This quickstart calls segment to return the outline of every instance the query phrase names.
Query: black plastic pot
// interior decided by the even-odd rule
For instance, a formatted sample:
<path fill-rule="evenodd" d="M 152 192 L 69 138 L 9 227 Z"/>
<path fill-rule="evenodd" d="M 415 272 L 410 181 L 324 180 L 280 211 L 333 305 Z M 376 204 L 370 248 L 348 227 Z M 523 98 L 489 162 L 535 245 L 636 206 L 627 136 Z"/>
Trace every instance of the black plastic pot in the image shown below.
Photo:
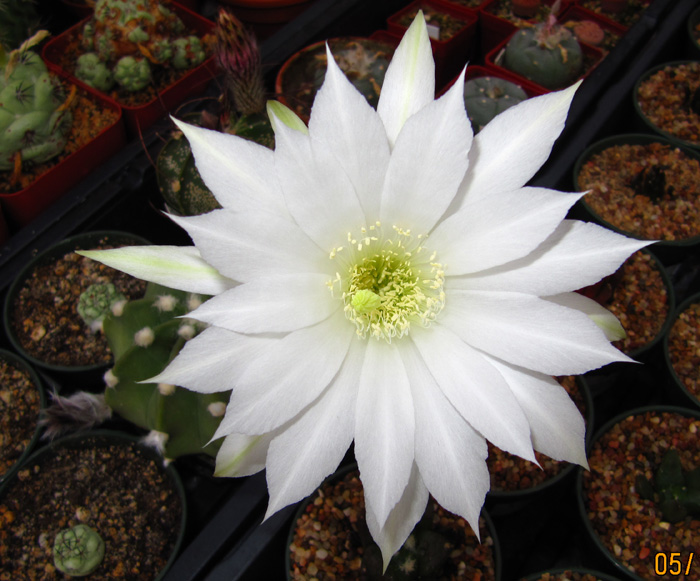
<path fill-rule="evenodd" d="M 678 308 L 674 313 L 669 326 L 663 340 L 665 359 L 666 365 L 671 378 L 668 389 L 670 400 L 680 405 L 688 407 L 696 410 L 700 410 L 700 399 L 690 391 L 679 376 L 671 360 L 669 348 L 671 332 L 675 323 L 681 314 L 685 311 L 692 305 L 700 303 L 700 294 L 696 294 L 687 298 Z M 700 375 L 700 368 L 696 367 L 695 370 Z"/>
<path fill-rule="evenodd" d="M 117 246 L 140 245 L 149 243 L 143 238 L 126 232 L 110 231 L 96 231 L 77 235 L 61 241 L 37 256 L 28 263 L 12 283 L 5 300 L 3 316 L 5 331 L 14 349 L 35 366 L 52 374 L 60 383 L 64 383 L 68 387 L 103 388 L 101 377 L 108 367 L 108 363 L 98 363 L 71 367 L 52 363 L 42 360 L 26 350 L 19 340 L 12 321 L 12 313 L 15 302 L 23 286 L 37 267 L 48 264 L 74 250 L 88 250 L 96 247 L 101 240 Z M 82 323 L 76 313 L 77 323 Z"/>

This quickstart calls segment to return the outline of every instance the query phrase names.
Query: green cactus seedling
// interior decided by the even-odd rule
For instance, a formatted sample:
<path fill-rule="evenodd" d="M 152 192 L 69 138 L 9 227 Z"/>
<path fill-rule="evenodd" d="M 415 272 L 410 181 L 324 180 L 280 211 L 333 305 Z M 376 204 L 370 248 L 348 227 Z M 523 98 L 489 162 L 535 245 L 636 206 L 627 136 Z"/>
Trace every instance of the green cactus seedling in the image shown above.
<path fill-rule="evenodd" d="M 113 306 L 121 302 L 126 301 L 126 297 L 118 291 L 114 285 L 110 283 L 90 285 L 79 297 L 77 309 L 78 313 L 89 328 L 94 332 L 102 330 L 102 324 L 106 316 L 110 313 Z"/>
<path fill-rule="evenodd" d="M 62 152 L 72 124 L 72 115 L 69 108 L 74 92 L 66 98 L 58 81 L 51 76 L 41 58 L 31 48 L 49 34 L 41 30 L 17 49 L 8 53 L 0 46 L 0 142 L 0 170 L 13 170 L 10 182 L 15 183 L 19 177 L 23 162 L 43 163 Z"/>
<path fill-rule="evenodd" d="M 84 524 L 79 524 L 71 528 L 63 530 L 58 533 L 55 539 L 53 551 L 55 567 L 65 574 L 75 577 L 87 576 L 98 568 L 103 559 L 105 550 L 105 543 L 96 531 Z"/>
<path fill-rule="evenodd" d="M 514 105 L 528 98 L 524 90 L 518 85 L 509 81 L 495 77 L 486 76 L 467 80 L 464 87 L 464 96 L 465 106 L 475 132 L 479 131 L 497 115 Z"/>
<path fill-rule="evenodd" d="M 637 476 L 635 486 L 637 493 L 644 499 L 654 501 L 661 513 L 663 520 L 672 523 L 680 522 L 688 516 L 700 517 L 700 467 L 690 471 L 683 470 L 679 453 L 672 448 L 665 454 L 654 475 L 653 482 L 642 475 Z"/>
<path fill-rule="evenodd" d="M 547 22 L 535 24 L 534 26 L 521 29 L 515 33 L 506 46 L 503 65 L 508 69 L 523 76 L 548 89 L 558 89 L 569 85 L 579 77 L 583 68 L 583 55 L 581 47 L 575 37 L 567 28 L 556 23 L 554 18 L 551 14 Z"/>

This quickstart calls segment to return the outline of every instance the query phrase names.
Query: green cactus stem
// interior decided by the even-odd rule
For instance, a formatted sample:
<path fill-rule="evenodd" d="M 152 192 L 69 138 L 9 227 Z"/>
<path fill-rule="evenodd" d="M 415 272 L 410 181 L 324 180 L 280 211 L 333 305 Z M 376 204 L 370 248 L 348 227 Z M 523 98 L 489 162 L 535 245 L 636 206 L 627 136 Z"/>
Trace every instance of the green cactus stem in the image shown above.
<path fill-rule="evenodd" d="M 465 82 L 464 91 L 464 99 L 467 112 L 475 132 L 479 131 L 497 115 L 514 105 L 528 98 L 524 90 L 518 85 L 509 81 L 495 77 L 485 77 L 473 78 Z"/>
<path fill-rule="evenodd" d="M 529 79 L 548 89 L 558 89 L 569 85 L 579 77 L 583 68 L 583 55 L 581 47 L 575 37 L 567 28 L 556 23 L 551 14 L 547 22 L 535 24 L 534 26 L 521 29 L 515 33 L 506 46 L 503 65 L 508 69 Z"/>
<path fill-rule="evenodd" d="M 70 107 L 75 93 L 75 86 L 67 97 L 57 80 L 51 76 L 39 55 L 30 49 L 49 34 L 41 30 L 17 49 L 7 53 L 0 47 L 0 97 L 0 170 L 13 170 L 10 180 L 11 185 L 18 182 L 23 162 L 42 163 L 61 153 L 66 143 L 72 122 Z"/>
<path fill-rule="evenodd" d="M 91 86 L 102 91 L 107 91 L 114 85 L 114 76 L 111 70 L 102 62 L 97 54 L 92 52 L 83 54 L 78 58 L 76 70 L 76 76 L 84 81 Z"/>
<path fill-rule="evenodd" d="M 663 520 L 672 523 L 680 522 L 689 516 L 700 517 L 700 467 L 690 471 L 683 470 L 679 453 L 674 449 L 670 449 L 663 457 L 654 475 L 653 482 L 643 475 L 638 475 L 635 482 L 635 488 L 638 494 L 643 498 L 654 502 L 661 513 Z"/>
<path fill-rule="evenodd" d="M 56 536 L 53 549 L 54 561 L 56 568 L 66 574 L 74 577 L 87 576 L 98 568 L 104 557 L 105 547 L 104 541 L 96 531 L 82 523 L 71 528 L 60 531 Z"/>
<path fill-rule="evenodd" d="M 90 286 L 80 295 L 77 308 L 78 313 L 89 328 L 94 332 L 102 330 L 102 324 L 106 316 L 110 313 L 113 306 L 118 303 L 126 301 L 126 297 L 118 291 L 112 283 L 98 283 Z"/>

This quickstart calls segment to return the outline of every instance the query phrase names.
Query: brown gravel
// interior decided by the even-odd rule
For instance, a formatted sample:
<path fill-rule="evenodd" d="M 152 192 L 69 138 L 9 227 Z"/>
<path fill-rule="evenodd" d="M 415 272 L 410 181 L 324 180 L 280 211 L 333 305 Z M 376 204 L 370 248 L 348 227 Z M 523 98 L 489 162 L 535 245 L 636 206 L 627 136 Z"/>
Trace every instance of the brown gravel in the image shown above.
<path fill-rule="evenodd" d="M 488 442 L 489 453 L 487 463 L 491 479 L 491 492 L 511 492 L 533 488 L 553 478 L 571 464 L 554 460 L 543 454 L 535 451 L 535 455 L 540 466 L 522 458 L 505 452 Z M 556 378 L 571 397 L 585 419 L 586 415 L 585 401 L 574 376 Z"/>
<path fill-rule="evenodd" d="M 67 578 L 55 570 L 52 553 L 53 541 L 58 531 L 81 523 L 86 524 L 98 532 L 106 543 L 105 559 L 94 573 L 81 579 L 98 581 L 115 580 L 152 581 L 166 564 L 177 540 L 182 512 L 179 496 L 170 479 L 156 463 L 139 451 L 134 443 L 77 449 L 63 448 L 41 464 L 19 471 L 17 480 L 0 501 L 0 581 L 37 580 L 44 581 Z"/>
<path fill-rule="evenodd" d="M 693 303 L 681 312 L 671 328 L 669 335 L 668 346 L 669 357 L 674 370 L 690 394 L 700 399 L 700 303 Z"/>
<path fill-rule="evenodd" d="M 686 63 L 665 66 L 640 83 L 637 95 L 638 104 L 642 112 L 652 124 L 679 139 L 694 145 L 700 145 L 700 62 L 695 61 Z"/>
<path fill-rule="evenodd" d="M 423 11 L 426 23 L 439 27 L 439 41 L 447 41 L 463 30 L 467 25 L 467 21 L 438 10 L 427 4 L 418 7 Z M 398 20 L 398 24 L 406 28 L 410 26 L 419 10 L 417 8 L 402 15 Z"/>
<path fill-rule="evenodd" d="M 585 201 L 598 216 L 622 231 L 644 239 L 657 240 L 681 240 L 700 235 L 700 197 L 698 191 L 700 180 L 700 162 L 677 149 L 663 143 L 653 143 L 645 145 L 620 145 L 612 146 L 590 157 L 583 165 L 577 177 L 579 190 L 592 190 L 584 197 Z M 665 187 L 642 187 L 641 182 L 653 183 L 660 174 L 665 177 Z"/>
<path fill-rule="evenodd" d="M 7 472 L 26 450 L 36 431 L 41 402 L 39 390 L 32 380 L 28 371 L 22 369 L 7 361 L 0 356 L 0 479 Z"/>
<path fill-rule="evenodd" d="M 344 581 L 360 580 L 365 581 L 369 578 L 363 565 L 363 549 L 360 539 L 360 530 L 364 525 L 364 497 L 357 471 L 352 471 L 337 483 L 324 486 L 316 492 L 302 515 L 297 521 L 290 547 L 290 575 L 293 580 Z M 469 579 L 477 581 L 495 579 L 495 566 L 493 553 L 493 540 L 482 521 L 481 526 L 481 545 L 466 521 L 447 512 L 432 500 L 432 530 L 443 535 L 448 539 L 450 550 L 444 574 L 434 581 Z"/>
<path fill-rule="evenodd" d="M 615 347 L 628 354 L 651 343 L 661 331 L 669 313 L 669 299 L 666 286 L 659 266 L 655 259 L 647 253 L 640 251 L 633 254 L 623 265 L 617 274 L 614 291 L 611 300 L 605 305 L 619 320 L 628 335 L 624 339 L 612 343 Z"/>
<path fill-rule="evenodd" d="M 619 13 L 613 13 L 601 10 L 601 0 L 579 0 L 578 5 L 585 9 L 593 11 L 599 15 L 614 21 L 626 27 L 630 27 L 638 21 L 643 11 L 648 7 L 650 0 L 629 0 L 627 8 Z"/>
<path fill-rule="evenodd" d="M 678 553 L 684 567 L 690 557 L 700 546 L 700 521 L 690 516 L 678 523 L 664 522 L 653 501 L 643 499 L 634 488 L 638 474 L 651 480 L 667 450 L 673 448 L 679 452 L 684 471 L 700 468 L 700 451 L 698 444 L 700 420 L 673 413 L 648 412 L 629 417 L 617 424 L 595 443 L 589 456 L 590 472 L 583 472 L 584 506 L 592 527 L 610 552 L 626 567 L 645 579 L 682 579 L 694 581 L 700 578 L 700 564 L 695 564 L 685 578 L 669 574 L 661 576 L 655 574 L 655 561 L 657 553 L 664 553 L 667 558 L 673 553 Z"/>
<path fill-rule="evenodd" d="M 600 577 L 596 575 L 569 570 L 565 570 L 557 573 L 550 572 L 546 572 L 536 577 L 528 577 L 528 581 L 599 581 Z"/>
<path fill-rule="evenodd" d="M 12 313 L 12 327 L 21 346 L 35 358 L 48 364 L 64 366 L 82 366 L 109 363 L 112 357 L 103 333 L 92 333 L 79 316 L 76 309 L 80 295 L 92 284 L 112 282 L 118 290 L 130 300 L 144 296 L 146 283 L 74 253 L 70 252 L 57 260 L 37 267 L 23 284 L 19 292 Z M 93 248 L 110 248 L 104 241 Z"/>

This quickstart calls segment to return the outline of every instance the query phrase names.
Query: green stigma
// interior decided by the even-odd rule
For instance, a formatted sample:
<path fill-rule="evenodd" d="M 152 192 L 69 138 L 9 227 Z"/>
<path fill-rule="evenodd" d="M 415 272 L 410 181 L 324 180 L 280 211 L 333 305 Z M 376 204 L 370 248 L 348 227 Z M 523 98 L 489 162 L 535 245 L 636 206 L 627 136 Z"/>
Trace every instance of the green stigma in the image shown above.
<path fill-rule="evenodd" d="M 356 312 L 362 314 L 369 313 L 377 309 L 381 304 L 381 298 L 374 292 L 368 289 L 360 289 L 352 295 L 351 304 Z"/>
<path fill-rule="evenodd" d="M 372 337 L 390 342 L 409 333 L 411 324 L 429 326 L 444 306 L 444 266 L 435 260 L 436 255 L 424 249 L 425 235 L 414 235 L 408 230 L 393 226 L 390 232 L 384 233 L 379 222 L 367 228 L 362 228 L 358 236 L 348 232 L 347 245 L 335 247 L 330 253 L 329 259 L 336 261 L 339 268 L 334 279 L 327 283 L 333 295 L 343 300 L 345 316 L 355 325 L 358 336 L 363 338 Z"/>

